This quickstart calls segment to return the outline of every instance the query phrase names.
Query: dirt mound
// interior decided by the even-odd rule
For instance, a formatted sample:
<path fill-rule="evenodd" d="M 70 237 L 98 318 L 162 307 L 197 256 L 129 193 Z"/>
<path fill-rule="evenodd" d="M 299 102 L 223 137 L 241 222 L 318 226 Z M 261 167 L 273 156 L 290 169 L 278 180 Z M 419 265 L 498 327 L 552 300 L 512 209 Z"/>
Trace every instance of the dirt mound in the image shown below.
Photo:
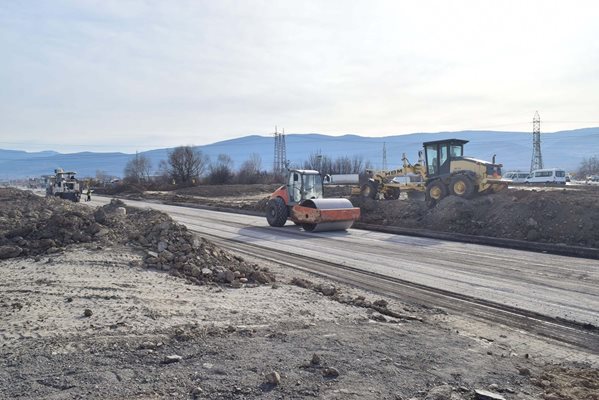
<path fill-rule="evenodd" d="M 450 196 L 444 199 L 435 207 L 431 209 L 427 208 L 424 202 L 416 200 L 378 201 L 360 198 L 351 198 L 352 202 L 362 210 L 362 222 L 457 233 L 553 243 L 560 243 L 588 247 L 599 247 L 599 206 L 596 193 L 576 190 L 545 190 L 541 191 L 511 189 L 495 194 L 477 197 L 471 200 Z"/>
<path fill-rule="evenodd" d="M 144 266 L 169 271 L 175 275 L 184 277 L 200 285 L 206 282 L 218 282 L 227 283 L 234 287 L 240 287 L 246 283 L 265 283 L 274 282 L 274 275 L 254 264 L 247 263 L 241 257 L 232 255 L 216 246 L 206 239 L 195 236 L 183 225 L 176 223 L 166 214 L 152 210 L 140 210 L 132 208 L 127 208 L 133 222 L 129 231 L 129 240 L 144 247 L 148 253 L 144 260 Z"/>
<path fill-rule="evenodd" d="M 220 282 L 239 287 L 246 283 L 266 283 L 274 281 L 273 275 L 267 270 L 246 262 L 240 257 L 230 255 L 207 240 L 193 235 L 185 226 L 175 222 L 166 214 L 152 210 L 143 210 L 125 206 L 122 201 L 114 199 L 108 204 L 95 210 L 78 204 L 53 198 L 42 198 L 33 194 L 13 189 L 0 189 L 0 259 L 56 253 L 73 244 L 94 242 L 104 246 L 119 243 L 144 248 L 148 254 L 144 261 L 144 266 L 164 270 L 176 275 L 185 277 L 195 283 Z"/>
<path fill-rule="evenodd" d="M 353 205 L 361 208 L 361 221 L 367 223 L 386 225 L 395 225 L 410 228 L 424 228 L 421 221 L 429 210 L 423 201 L 410 200 L 390 201 L 379 201 L 356 196 L 350 198 Z"/>
<path fill-rule="evenodd" d="M 533 383 L 541 388 L 545 391 L 544 398 L 549 399 L 578 400 L 577 399 L 599 400 L 599 370 L 586 368 L 567 367 L 559 366 L 554 366 L 548 368 L 540 377 L 530 379 Z"/>
<path fill-rule="evenodd" d="M 346 198 L 352 195 L 352 185 L 324 185 L 323 192 L 325 198 L 337 198 L 342 197 Z"/>
<path fill-rule="evenodd" d="M 56 198 L 42 198 L 33 194 L 13 189 L 0 189 L 0 201 L 2 205 L 0 209 L 0 258 L 4 258 L 55 253 L 65 246 L 76 243 L 110 240 L 110 232 L 96 222 L 91 209 L 85 208 L 68 201 L 61 200 Z"/>

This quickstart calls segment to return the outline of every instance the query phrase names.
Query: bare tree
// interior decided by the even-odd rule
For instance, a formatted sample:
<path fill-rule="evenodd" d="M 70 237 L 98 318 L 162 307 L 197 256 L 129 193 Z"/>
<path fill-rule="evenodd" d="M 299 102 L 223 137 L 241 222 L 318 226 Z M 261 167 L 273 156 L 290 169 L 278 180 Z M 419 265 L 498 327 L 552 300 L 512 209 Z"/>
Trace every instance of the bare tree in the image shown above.
<path fill-rule="evenodd" d="M 174 184 L 171 176 L 170 175 L 169 163 L 165 160 L 160 160 L 156 172 L 155 171 L 156 176 L 155 180 L 157 184 L 164 185 L 170 185 Z"/>
<path fill-rule="evenodd" d="M 260 155 L 256 153 L 251 153 L 248 160 L 244 161 L 239 169 L 237 179 L 239 183 L 250 184 L 254 183 L 258 183 L 262 174 L 261 169 L 262 160 Z"/>
<path fill-rule="evenodd" d="M 208 181 L 212 184 L 222 184 L 229 183 L 232 179 L 234 175 L 232 170 L 233 166 L 233 161 L 229 155 L 225 154 L 219 154 L 216 162 L 212 163 L 210 166 L 210 171 L 208 175 Z"/>
<path fill-rule="evenodd" d="M 136 153 L 135 157 L 129 160 L 126 165 L 124 171 L 124 176 L 125 180 L 135 183 L 148 182 L 150 174 L 151 168 L 151 161 L 146 156 L 142 155 Z"/>
<path fill-rule="evenodd" d="M 578 179 L 584 179 L 590 175 L 599 175 L 599 156 L 591 156 L 591 157 L 583 159 L 579 167 L 576 175 Z"/>
<path fill-rule="evenodd" d="M 304 163 L 304 168 L 306 169 L 319 170 L 319 169 L 321 165 L 322 157 L 323 157 L 319 150 L 310 154 L 309 158 Z"/>
<path fill-rule="evenodd" d="M 345 156 L 340 156 L 333 160 L 329 156 L 321 154 L 320 152 L 315 152 L 310 154 L 309 158 L 304 162 L 303 167 L 306 169 L 311 169 L 319 171 L 323 174 L 353 174 L 363 172 L 366 168 L 370 168 L 372 164 L 361 156 L 355 154 L 353 157 Z"/>
<path fill-rule="evenodd" d="M 352 160 L 347 156 L 340 156 L 334 161 L 332 169 L 332 173 L 339 174 L 348 174 L 352 173 Z"/>
<path fill-rule="evenodd" d="M 199 178 L 205 171 L 209 163 L 209 157 L 200 151 L 196 151 L 190 146 L 181 146 L 168 153 L 167 167 L 168 175 L 177 184 L 191 185 L 198 182 Z"/>
<path fill-rule="evenodd" d="M 333 163 L 330 157 L 322 154 L 318 150 L 318 152 L 311 153 L 308 160 L 304 162 L 304 169 L 310 169 L 319 171 L 323 175 L 331 173 L 333 167 Z"/>
<path fill-rule="evenodd" d="M 365 170 L 365 164 L 363 156 L 355 155 L 354 155 L 352 159 L 352 168 L 351 173 L 359 173 Z"/>

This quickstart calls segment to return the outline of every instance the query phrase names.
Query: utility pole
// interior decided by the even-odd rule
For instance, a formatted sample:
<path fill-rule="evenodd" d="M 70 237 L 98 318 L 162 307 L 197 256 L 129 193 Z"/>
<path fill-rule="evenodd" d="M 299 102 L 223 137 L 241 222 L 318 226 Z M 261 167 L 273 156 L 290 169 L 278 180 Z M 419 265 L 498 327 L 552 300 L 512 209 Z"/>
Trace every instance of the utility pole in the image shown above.
<path fill-rule="evenodd" d="M 538 111 L 536 111 L 533 120 L 533 150 L 531 164 L 531 171 L 543 168 L 543 163 L 541 151 L 540 121 L 540 117 Z"/>
<path fill-rule="evenodd" d="M 384 142 L 383 147 L 382 167 L 382 170 L 386 171 L 388 168 L 387 159 L 386 142 Z"/>
<path fill-rule="evenodd" d="M 275 139 L 274 146 L 274 151 L 273 174 L 282 174 L 287 167 L 288 162 L 286 155 L 286 148 L 284 128 L 282 132 L 278 132 L 277 126 L 275 126 L 274 139 Z"/>

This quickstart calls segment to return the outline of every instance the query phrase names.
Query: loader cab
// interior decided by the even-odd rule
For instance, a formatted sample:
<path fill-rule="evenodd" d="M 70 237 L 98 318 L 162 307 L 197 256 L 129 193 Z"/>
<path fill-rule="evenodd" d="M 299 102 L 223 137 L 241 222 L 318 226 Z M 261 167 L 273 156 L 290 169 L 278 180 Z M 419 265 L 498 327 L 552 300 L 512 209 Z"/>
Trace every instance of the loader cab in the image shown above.
<path fill-rule="evenodd" d="M 469 142 L 467 140 L 453 139 L 446 139 L 448 140 L 443 140 L 427 142 L 423 143 L 425 154 L 427 177 L 431 178 L 450 174 L 450 167 L 451 161 L 463 157 L 463 145 Z"/>
<path fill-rule="evenodd" d="M 314 170 L 290 170 L 289 172 L 287 188 L 288 187 L 289 200 L 291 204 L 295 204 L 307 199 L 323 198 L 323 183 L 322 178 L 319 172 Z"/>

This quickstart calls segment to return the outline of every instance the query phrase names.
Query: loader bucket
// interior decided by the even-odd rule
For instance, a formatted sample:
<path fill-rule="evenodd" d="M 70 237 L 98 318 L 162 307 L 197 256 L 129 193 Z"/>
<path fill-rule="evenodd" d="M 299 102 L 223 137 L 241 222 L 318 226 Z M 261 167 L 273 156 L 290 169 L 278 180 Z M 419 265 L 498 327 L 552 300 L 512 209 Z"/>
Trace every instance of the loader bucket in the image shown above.
<path fill-rule="evenodd" d="M 485 191 L 491 193 L 496 193 L 501 191 L 507 189 L 509 181 L 500 178 L 487 178 L 487 184 L 490 184 L 489 188 Z"/>
<path fill-rule="evenodd" d="M 313 232 L 345 230 L 350 228 L 355 220 L 359 219 L 360 215 L 360 209 L 353 207 L 352 203 L 348 200 L 339 198 L 340 199 L 313 199 L 305 200 L 292 208 L 291 219 L 295 222 L 300 224 L 306 231 Z"/>

